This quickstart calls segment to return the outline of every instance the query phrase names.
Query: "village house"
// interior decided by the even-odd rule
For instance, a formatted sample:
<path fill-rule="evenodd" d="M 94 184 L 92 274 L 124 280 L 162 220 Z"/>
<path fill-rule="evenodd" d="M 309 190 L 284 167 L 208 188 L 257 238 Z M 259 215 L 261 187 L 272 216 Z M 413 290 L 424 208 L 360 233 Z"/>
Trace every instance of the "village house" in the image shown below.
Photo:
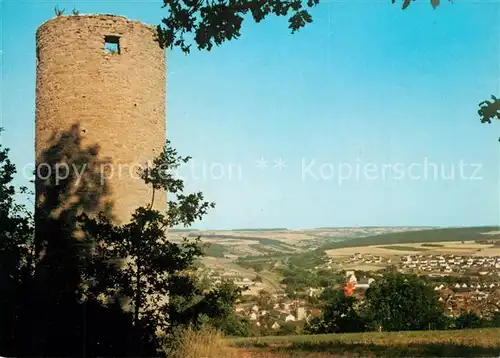
<path fill-rule="evenodd" d="M 290 314 L 285 317 L 285 322 L 294 322 L 296 321 L 296 317 L 294 315 Z"/>
<path fill-rule="evenodd" d="M 369 287 L 375 280 L 372 278 L 362 278 L 356 283 L 355 288 L 358 289 L 365 289 L 369 288 Z"/>

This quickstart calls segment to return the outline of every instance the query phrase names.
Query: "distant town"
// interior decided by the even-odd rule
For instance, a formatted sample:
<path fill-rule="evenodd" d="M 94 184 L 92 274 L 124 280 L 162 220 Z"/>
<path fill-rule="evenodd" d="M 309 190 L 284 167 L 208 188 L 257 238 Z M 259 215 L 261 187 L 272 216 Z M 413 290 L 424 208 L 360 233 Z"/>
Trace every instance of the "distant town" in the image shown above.
<path fill-rule="evenodd" d="M 307 230 L 268 229 L 270 230 L 189 232 L 190 237 L 199 236 L 207 245 L 208 257 L 203 258 L 197 270 L 198 275 L 217 284 L 229 280 L 239 287 L 244 288 L 244 298 L 234 307 L 237 314 L 248 319 L 256 330 L 263 334 L 269 330 L 277 333 L 284 330 L 289 334 L 297 332 L 310 320 L 321 315 L 321 297 L 330 290 L 342 290 L 349 282 L 353 283 L 355 296 L 362 300 L 366 290 L 387 272 L 414 274 L 426 280 L 439 297 L 439 301 L 445 308 L 449 317 L 456 317 L 465 312 L 473 311 L 483 315 L 500 311 L 500 248 L 499 233 L 496 228 L 434 228 L 399 227 L 395 228 L 326 228 Z M 214 245 L 218 250 L 211 251 Z"/>

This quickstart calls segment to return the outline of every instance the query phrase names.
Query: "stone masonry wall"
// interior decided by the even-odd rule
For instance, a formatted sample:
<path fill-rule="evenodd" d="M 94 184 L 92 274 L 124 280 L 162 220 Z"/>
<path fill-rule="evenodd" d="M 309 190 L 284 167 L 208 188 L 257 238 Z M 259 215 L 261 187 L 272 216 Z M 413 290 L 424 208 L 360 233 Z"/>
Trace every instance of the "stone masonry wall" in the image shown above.
<path fill-rule="evenodd" d="M 35 152 L 37 158 L 48 147 L 51 136 L 58 132 L 67 131 L 75 124 L 79 124 L 82 138 L 82 146 L 99 144 L 99 157 L 112 159 L 113 176 L 108 179 L 113 203 L 113 214 L 117 223 L 127 223 L 134 209 L 149 202 L 151 194 L 148 188 L 136 174 L 137 167 L 160 153 L 165 143 L 165 112 L 166 78 L 165 52 L 155 40 L 155 28 L 119 16 L 107 15 L 81 15 L 77 16 L 59 16 L 48 21 L 39 27 L 36 35 L 37 51 Z M 120 54 L 104 53 L 105 36 L 119 36 Z M 155 208 L 166 211 L 166 194 L 156 193 Z"/>

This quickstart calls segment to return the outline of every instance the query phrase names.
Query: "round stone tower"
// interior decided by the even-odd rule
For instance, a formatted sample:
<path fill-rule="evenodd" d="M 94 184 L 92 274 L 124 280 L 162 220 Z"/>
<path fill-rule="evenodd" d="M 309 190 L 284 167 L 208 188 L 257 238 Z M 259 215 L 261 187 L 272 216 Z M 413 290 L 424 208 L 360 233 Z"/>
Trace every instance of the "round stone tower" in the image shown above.
<path fill-rule="evenodd" d="M 156 40 L 156 28 L 119 16 L 107 15 L 56 16 L 39 27 L 36 34 L 36 118 L 35 147 L 38 169 L 51 156 L 59 163 L 67 160 L 70 171 L 93 170 L 92 176 L 101 176 L 100 184 L 107 183 L 112 215 L 116 223 L 127 223 L 134 209 L 151 202 L 151 192 L 137 174 L 139 167 L 160 154 L 165 144 L 165 115 L 166 79 L 165 52 Z M 101 165 L 94 164 L 92 168 L 70 167 L 76 162 L 80 164 L 77 152 L 94 146 L 89 152 L 102 160 Z M 155 209 L 166 211 L 166 195 L 162 192 L 155 192 Z M 79 190 L 82 195 L 96 189 L 96 179 L 91 183 L 87 180 Z M 73 143 L 72 149 L 63 149 L 61 144 L 54 144 L 58 141 L 68 141 L 69 137 Z M 40 180 L 37 176 L 37 206 L 40 199 Z M 96 206 L 88 205 L 79 200 L 83 211 Z M 98 200 L 95 195 L 88 194 L 90 200 Z M 65 168 L 56 174 L 65 176 Z"/>

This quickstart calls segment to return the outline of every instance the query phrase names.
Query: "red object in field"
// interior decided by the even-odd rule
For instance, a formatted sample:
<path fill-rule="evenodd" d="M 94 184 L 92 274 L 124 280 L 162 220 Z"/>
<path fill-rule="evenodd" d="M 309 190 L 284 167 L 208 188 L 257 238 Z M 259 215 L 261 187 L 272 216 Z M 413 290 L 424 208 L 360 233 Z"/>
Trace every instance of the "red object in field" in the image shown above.
<path fill-rule="evenodd" d="M 355 287 L 355 283 L 352 281 L 348 281 L 350 282 L 347 282 L 344 288 L 344 292 L 345 296 L 352 296 L 354 293 Z"/>

